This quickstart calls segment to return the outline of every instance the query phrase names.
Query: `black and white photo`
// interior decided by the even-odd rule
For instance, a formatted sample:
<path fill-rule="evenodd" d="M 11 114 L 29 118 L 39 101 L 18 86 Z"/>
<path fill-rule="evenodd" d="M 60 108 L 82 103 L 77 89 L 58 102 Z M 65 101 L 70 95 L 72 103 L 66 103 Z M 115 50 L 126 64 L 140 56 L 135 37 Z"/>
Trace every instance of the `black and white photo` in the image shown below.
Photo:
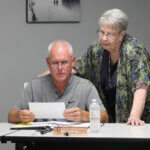
<path fill-rule="evenodd" d="M 26 0 L 26 19 L 27 23 L 36 23 L 60 22 L 80 22 L 80 0 Z"/>

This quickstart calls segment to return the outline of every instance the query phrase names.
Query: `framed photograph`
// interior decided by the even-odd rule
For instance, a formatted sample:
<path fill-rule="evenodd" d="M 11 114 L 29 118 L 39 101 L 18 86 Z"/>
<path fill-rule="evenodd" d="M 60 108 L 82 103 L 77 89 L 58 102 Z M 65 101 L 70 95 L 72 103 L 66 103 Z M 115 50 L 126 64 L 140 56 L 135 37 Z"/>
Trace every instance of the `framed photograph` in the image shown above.
<path fill-rule="evenodd" d="M 26 22 L 29 23 L 55 23 L 76 22 L 80 22 L 80 0 L 26 0 Z"/>

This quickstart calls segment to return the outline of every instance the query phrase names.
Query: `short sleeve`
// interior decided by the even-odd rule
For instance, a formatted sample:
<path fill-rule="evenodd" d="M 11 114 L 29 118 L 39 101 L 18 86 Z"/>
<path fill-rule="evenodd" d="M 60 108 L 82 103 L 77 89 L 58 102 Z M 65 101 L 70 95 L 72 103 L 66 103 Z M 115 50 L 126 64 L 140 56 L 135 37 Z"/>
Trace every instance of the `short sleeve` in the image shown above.
<path fill-rule="evenodd" d="M 14 108 L 18 110 L 29 109 L 29 107 L 28 103 L 32 101 L 33 97 L 32 99 L 32 87 L 30 82 L 24 89 L 23 92 L 22 92 L 20 97 Z"/>
<path fill-rule="evenodd" d="M 131 65 L 131 78 L 133 90 L 132 92 L 136 92 L 134 91 L 145 86 L 148 86 L 150 81 L 150 60 L 149 56 L 144 54 L 144 52 L 148 51 L 143 47 L 141 47 L 137 52 L 136 50 L 136 55 L 132 56 Z"/>
<path fill-rule="evenodd" d="M 88 97 L 87 104 L 88 111 L 89 111 L 89 107 L 91 103 L 92 99 L 97 99 L 97 103 L 98 102 L 100 106 L 100 110 L 104 110 L 105 111 L 106 110 L 103 104 L 101 99 L 100 98 L 98 93 L 97 90 L 93 84 L 89 81 L 89 83 L 87 87 L 88 96 L 86 97 Z"/>

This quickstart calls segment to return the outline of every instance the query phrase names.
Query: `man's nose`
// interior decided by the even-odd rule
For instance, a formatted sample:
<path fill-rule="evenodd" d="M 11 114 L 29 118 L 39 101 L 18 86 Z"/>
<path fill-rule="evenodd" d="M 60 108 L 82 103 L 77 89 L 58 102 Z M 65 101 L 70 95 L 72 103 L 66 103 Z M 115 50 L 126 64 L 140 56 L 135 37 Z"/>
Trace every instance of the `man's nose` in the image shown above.
<path fill-rule="evenodd" d="M 58 67 L 59 70 L 62 69 L 62 64 L 60 63 L 59 62 Z"/>

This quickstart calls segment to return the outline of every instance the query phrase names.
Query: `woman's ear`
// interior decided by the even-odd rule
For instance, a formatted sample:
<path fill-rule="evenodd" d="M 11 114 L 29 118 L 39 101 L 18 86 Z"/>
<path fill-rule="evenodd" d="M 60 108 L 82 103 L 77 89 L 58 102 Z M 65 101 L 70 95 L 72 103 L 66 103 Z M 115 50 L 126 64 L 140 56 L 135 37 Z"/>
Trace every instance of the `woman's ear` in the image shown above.
<path fill-rule="evenodd" d="M 124 30 L 120 33 L 123 38 L 126 33 L 126 30 Z"/>
<path fill-rule="evenodd" d="M 124 29 L 122 32 L 121 30 L 120 37 L 120 41 L 122 41 L 126 33 L 126 31 Z"/>

